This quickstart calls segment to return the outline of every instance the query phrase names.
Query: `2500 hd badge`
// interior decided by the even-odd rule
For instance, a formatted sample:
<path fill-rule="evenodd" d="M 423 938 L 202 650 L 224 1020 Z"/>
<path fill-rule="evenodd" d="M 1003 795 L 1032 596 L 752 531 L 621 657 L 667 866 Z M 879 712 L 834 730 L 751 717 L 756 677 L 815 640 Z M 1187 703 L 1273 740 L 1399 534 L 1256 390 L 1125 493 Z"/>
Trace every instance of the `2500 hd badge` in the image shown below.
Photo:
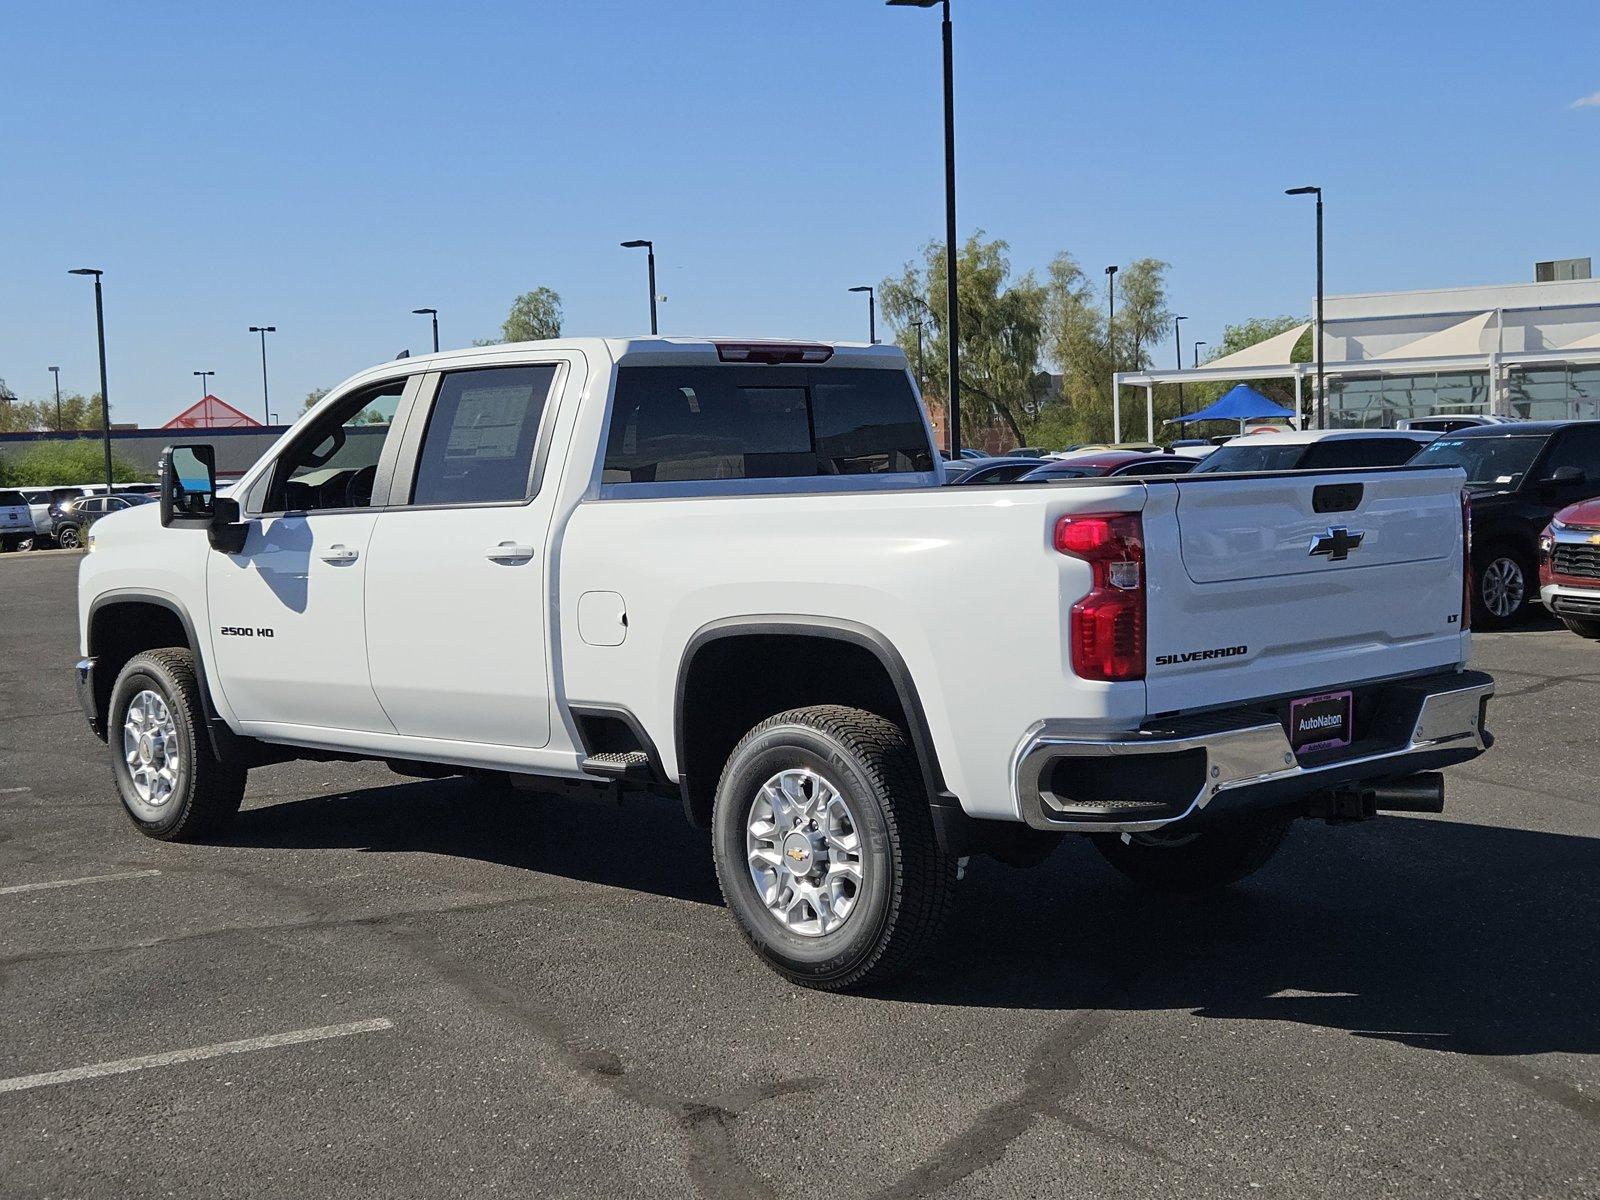
<path fill-rule="evenodd" d="M 1249 650 L 1248 646 L 1233 646 L 1173 654 L 1159 655 L 1155 656 L 1155 665 L 1160 666 L 1178 665 L 1191 662 L 1238 657 L 1248 654 Z"/>

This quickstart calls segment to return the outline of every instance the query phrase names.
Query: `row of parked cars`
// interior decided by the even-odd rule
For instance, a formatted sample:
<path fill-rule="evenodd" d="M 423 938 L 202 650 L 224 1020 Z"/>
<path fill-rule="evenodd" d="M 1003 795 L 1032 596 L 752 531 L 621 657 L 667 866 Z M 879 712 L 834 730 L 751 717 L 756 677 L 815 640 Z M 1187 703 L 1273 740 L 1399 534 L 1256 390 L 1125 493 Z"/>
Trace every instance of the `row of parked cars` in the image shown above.
<path fill-rule="evenodd" d="M 1150 447 L 1084 449 L 1043 459 L 1032 457 L 968 458 L 945 465 L 955 486 L 1046 482 L 1077 478 L 1387 467 L 1408 464 L 1462 467 L 1471 504 L 1474 621 L 1479 628 L 1503 628 L 1517 621 L 1539 600 L 1570 628 L 1584 637 L 1600 638 L 1600 421 L 1495 421 L 1438 431 L 1413 424 L 1409 429 L 1268 432 L 1231 439 L 1216 448 L 1188 446 L 1162 453 Z"/>
<path fill-rule="evenodd" d="M 108 491 L 104 484 L 79 484 L 44 488 L 0 489 L 0 550 L 9 551 L 55 547 L 75 548 L 81 545 L 90 526 L 101 517 L 155 499 L 159 487 L 154 484 L 127 484 Z"/>

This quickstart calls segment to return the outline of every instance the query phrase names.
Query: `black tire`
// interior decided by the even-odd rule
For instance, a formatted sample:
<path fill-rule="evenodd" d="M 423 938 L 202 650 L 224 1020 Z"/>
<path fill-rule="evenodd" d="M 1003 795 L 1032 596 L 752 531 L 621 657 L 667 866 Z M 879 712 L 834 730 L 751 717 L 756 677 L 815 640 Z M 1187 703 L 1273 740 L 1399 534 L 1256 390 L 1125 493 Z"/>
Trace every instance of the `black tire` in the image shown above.
<path fill-rule="evenodd" d="M 798 985 L 837 992 L 880 984 L 909 969 L 936 939 L 953 901 L 958 864 L 938 847 L 923 779 L 904 731 L 892 722 L 862 710 L 838 706 L 815 706 L 792 710 L 767 719 L 746 734 L 727 760 L 716 792 L 712 823 L 713 851 L 721 891 L 747 942 L 772 969 Z M 791 930 L 769 911 L 753 878 L 747 856 L 747 820 L 763 786 L 782 771 L 812 771 L 840 794 L 851 812 L 860 858 L 860 886 L 852 896 L 853 906 L 837 929 L 809 936 Z"/>
<path fill-rule="evenodd" d="M 1560 619 L 1567 629 L 1581 637 L 1593 640 L 1600 640 L 1600 620 L 1561 616 Z"/>
<path fill-rule="evenodd" d="M 1528 556 L 1511 546 L 1503 544 L 1491 547 L 1476 557 L 1473 567 L 1473 628 L 1488 630 L 1508 628 L 1522 618 L 1539 593 L 1537 569 Z M 1505 572 L 1520 580 L 1520 598 L 1509 611 L 1496 612 L 1497 601 L 1494 596 L 1496 578 L 1505 578 Z"/>
<path fill-rule="evenodd" d="M 55 534 L 55 541 L 60 548 L 67 549 L 78 548 L 81 544 L 81 531 L 77 525 L 66 525 L 59 528 Z"/>
<path fill-rule="evenodd" d="M 247 769 L 217 760 L 205 732 L 205 715 L 192 655 L 187 649 L 167 648 L 140 653 L 125 665 L 113 686 L 108 714 L 108 738 L 119 795 L 130 820 L 145 835 L 163 841 L 196 841 L 227 827 L 237 815 L 247 782 Z M 144 691 L 158 694 L 170 715 L 179 754 L 170 795 L 155 804 L 142 798 L 134 782 L 125 747 L 125 727 L 131 702 Z"/>
<path fill-rule="evenodd" d="M 1243 879 L 1264 866 L 1281 844 L 1293 819 L 1273 813 L 1241 818 L 1186 834 L 1180 831 L 1151 835 L 1134 835 L 1127 841 L 1117 834 L 1095 835 L 1091 840 L 1108 863 L 1130 879 L 1163 892 L 1192 893 L 1219 889 Z"/>

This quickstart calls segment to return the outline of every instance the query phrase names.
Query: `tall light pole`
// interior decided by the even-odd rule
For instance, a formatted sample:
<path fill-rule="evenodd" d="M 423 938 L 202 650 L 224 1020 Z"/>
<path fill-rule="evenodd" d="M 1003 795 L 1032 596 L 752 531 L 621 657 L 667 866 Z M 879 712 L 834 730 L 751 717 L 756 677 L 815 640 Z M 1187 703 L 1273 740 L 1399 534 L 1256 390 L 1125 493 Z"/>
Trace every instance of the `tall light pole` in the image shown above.
<path fill-rule="evenodd" d="M 1199 349 L 1203 346 L 1209 345 L 1204 341 L 1196 341 L 1193 343 L 1192 356 L 1192 367 L 1198 368 L 1198 361 Z"/>
<path fill-rule="evenodd" d="M 635 239 L 620 243 L 623 248 L 645 248 L 647 252 L 647 261 L 650 310 L 650 330 L 652 335 L 656 335 L 658 330 L 655 259 L 653 249 L 653 242 L 646 239 Z"/>
<path fill-rule="evenodd" d="M 919 393 L 924 387 L 926 379 L 923 360 L 923 330 L 924 322 L 920 319 L 916 319 L 909 322 L 916 329 L 917 343 L 917 368 Z"/>
<path fill-rule="evenodd" d="M 53 374 L 56 415 L 56 431 L 61 433 L 62 422 L 59 375 L 60 370 L 59 366 L 50 366 L 49 371 Z"/>
<path fill-rule="evenodd" d="M 438 310 L 433 308 L 418 308 L 411 311 L 415 315 L 426 315 L 431 317 L 432 331 L 433 352 L 438 354 L 440 347 L 438 325 Z"/>
<path fill-rule="evenodd" d="M 113 471 L 110 432 L 107 367 L 103 311 L 102 270 L 89 268 L 70 269 L 69 274 L 93 277 L 94 281 L 101 389 L 102 431 L 107 493 L 113 488 Z"/>
<path fill-rule="evenodd" d="M 942 26 L 945 172 L 947 305 L 946 328 L 948 342 L 949 378 L 948 388 L 949 452 L 951 460 L 959 457 L 960 443 L 959 309 L 958 296 L 954 110 L 953 85 L 953 34 L 949 0 L 886 0 L 889 6 L 929 8 L 942 5 L 943 15 Z"/>
<path fill-rule="evenodd" d="M 1181 373 L 1182 367 L 1182 353 L 1179 329 L 1182 321 L 1188 319 L 1186 316 L 1175 316 L 1173 321 L 1174 333 L 1174 340 L 1177 368 Z M 1178 379 L 1178 414 L 1181 419 L 1185 414 L 1185 405 L 1182 379 Z"/>
<path fill-rule="evenodd" d="M 849 288 L 848 291 L 852 293 L 867 293 L 869 302 L 869 344 L 877 344 L 875 320 L 875 292 L 872 286 L 863 285 Z"/>
<path fill-rule="evenodd" d="M 272 425 L 268 387 L 267 357 L 265 337 L 268 332 L 276 332 L 276 328 L 272 326 L 249 326 L 249 332 L 260 334 L 264 419 L 268 425 Z"/>
<path fill-rule="evenodd" d="M 1114 278 L 1119 268 L 1115 264 L 1106 267 L 1104 272 L 1107 278 L 1108 326 L 1108 348 L 1113 374 L 1117 369 L 1117 361 L 1114 331 L 1115 306 L 1114 301 Z"/>
<path fill-rule="evenodd" d="M 1316 303 L 1314 336 L 1315 344 L 1317 416 L 1317 429 L 1326 429 L 1326 404 L 1324 374 L 1323 330 L 1324 326 L 1323 303 L 1324 279 L 1323 204 L 1323 190 L 1316 185 L 1286 189 L 1285 195 L 1315 195 L 1316 245 Z"/>
<path fill-rule="evenodd" d="M 215 371 L 203 371 L 197 370 L 192 372 L 193 375 L 200 377 L 202 390 L 202 399 L 205 399 L 209 394 L 207 379 L 215 375 Z"/>

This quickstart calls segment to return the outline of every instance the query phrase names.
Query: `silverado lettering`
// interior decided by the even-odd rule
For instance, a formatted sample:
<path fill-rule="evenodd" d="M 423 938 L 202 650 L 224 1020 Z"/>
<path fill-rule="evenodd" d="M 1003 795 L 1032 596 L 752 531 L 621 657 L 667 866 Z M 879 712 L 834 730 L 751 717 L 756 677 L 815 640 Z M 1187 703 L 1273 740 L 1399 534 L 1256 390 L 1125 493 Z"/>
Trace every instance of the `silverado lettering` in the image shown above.
<path fill-rule="evenodd" d="M 1155 664 L 1159 666 L 1176 665 L 1196 661 L 1203 661 L 1236 657 L 1246 655 L 1249 650 L 1248 646 L 1232 646 L 1182 653 L 1155 656 Z"/>

